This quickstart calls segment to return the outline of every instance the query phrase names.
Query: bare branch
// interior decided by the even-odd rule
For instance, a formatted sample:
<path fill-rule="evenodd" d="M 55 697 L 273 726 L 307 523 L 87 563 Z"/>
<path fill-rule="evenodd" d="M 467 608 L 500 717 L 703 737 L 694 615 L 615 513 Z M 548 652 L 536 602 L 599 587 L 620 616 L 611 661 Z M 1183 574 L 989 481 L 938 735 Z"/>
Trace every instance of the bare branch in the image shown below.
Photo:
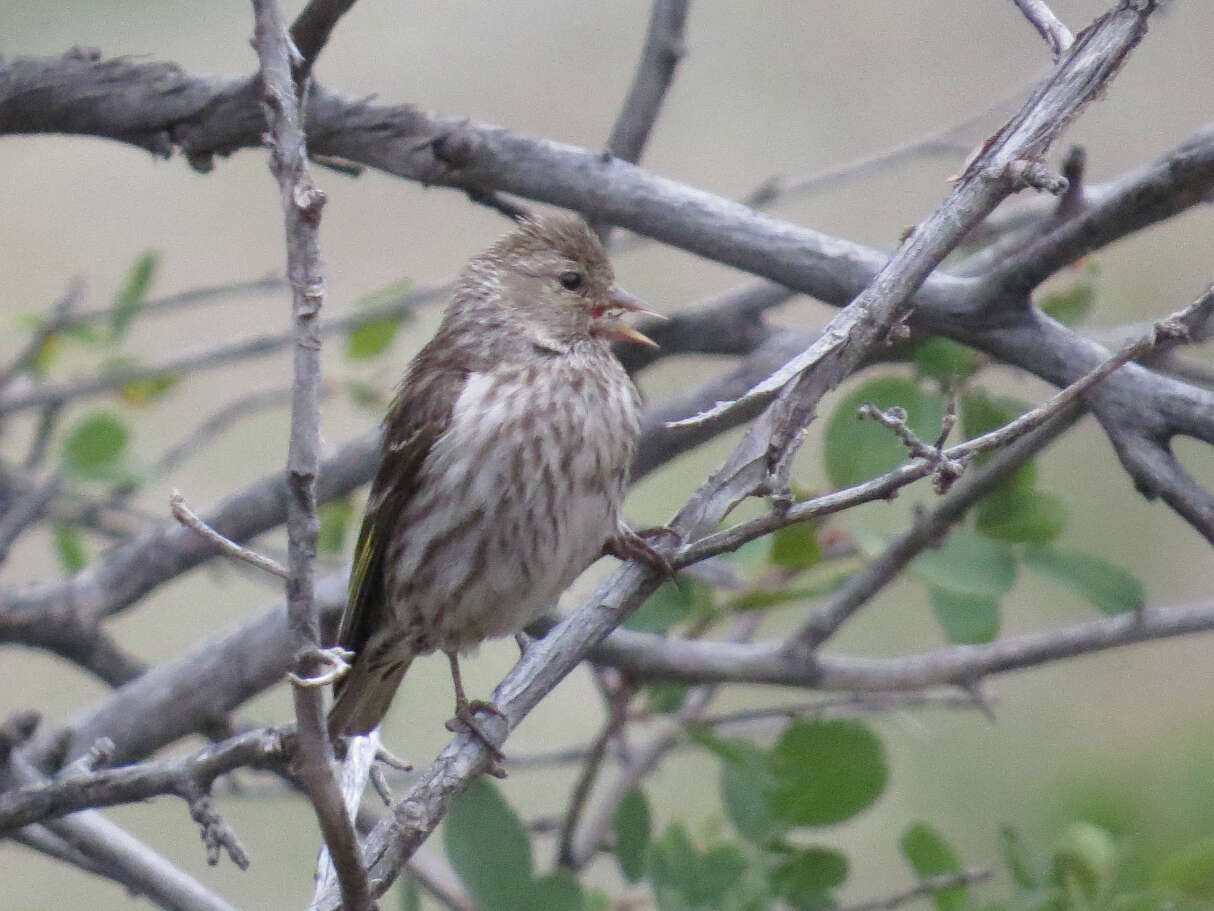
<path fill-rule="evenodd" d="M 1055 61 L 1070 48 L 1075 39 L 1069 29 L 1053 13 L 1044 0 L 1012 0 L 1017 7 L 1049 45 Z"/>
<path fill-rule="evenodd" d="M 145 365 L 114 370 L 80 380 L 41 385 L 28 389 L 0 395 L 0 415 L 50 405 L 60 404 L 80 398 L 104 393 L 131 383 L 157 377 L 178 375 L 216 369 L 248 358 L 267 355 L 283 349 L 294 343 L 292 331 L 284 331 L 223 343 L 173 358 L 160 364 Z M 371 323 L 404 315 L 419 306 L 444 296 L 449 290 L 448 286 L 415 290 L 384 306 L 360 310 L 320 323 L 316 331 L 322 336 L 328 336 Z"/>
<path fill-rule="evenodd" d="M 790 445 L 800 434 L 820 396 L 846 375 L 898 317 L 918 287 L 956 244 L 1029 174 L 1025 167 L 1043 156 L 1058 133 L 1085 105 L 1102 92 L 1127 55 L 1145 34 L 1147 11 L 1115 9 L 1093 24 L 1058 67 L 1037 89 L 1021 111 L 996 134 L 968 166 L 947 200 L 923 224 L 916 226 L 868 287 L 829 324 L 819 341 L 738 400 L 722 403 L 697 418 L 705 423 L 724 416 L 729 409 L 771 399 L 788 385 L 782 397 L 788 428 L 785 442 L 773 441 L 773 449 L 785 465 L 796 446 Z M 788 386 L 796 378 L 800 389 Z"/>
<path fill-rule="evenodd" d="M 308 75 L 320 52 L 328 41 L 337 22 L 353 5 L 356 0 L 309 0 L 308 4 L 299 14 L 290 29 L 290 37 L 302 60 L 295 74 L 300 81 Z"/>
<path fill-rule="evenodd" d="M 717 682 L 745 682 L 852 692 L 902 691 L 949 684 L 963 687 L 990 676 L 1152 640 L 1214 631 L 1214 602 L 1168 608 L 1150 608 L 1046 631 L 1012 637 L 988 644 L 952 646 L 928 653 L 891 658 L 795 654 L 781 643 L 767 642 L 745 645 L 705 641 L 673 640 L 620 629 L 598 647 L 596 657 L 644 680 L 665 680 L 692 683 Z"/>
<path fill-rule="evenodd" d="M 970 508 L 1073 425 L 1083 411 L 1078 405 L 1072 404 L 994 456 L 988 464 L 953 488 L 930 512 L 915 519 L 911 528 L 890 543 L 882 553 L 846 581 L 827 607 L 813 615 L 796 634 L 795 642 L 810 652 L 835 633 L 846 620 L 896 577 L 918 553 L 942 540 L 952 525 L 961 520 Z"/>
<path fill-rule="evenodd" d="M 289 759 L 280 731 L 258 730 L 206 748 L 193 755 L 178 759 L 165 759 L 80 775 L 68 776 L 0 793 L 0 832 L 7 832 L 34 823 L 56 818 L 81 810 L 141 801 L 160 795 L 173 795 L 189 801 L 208 792 L 216 778 L 235 769 L 244 767 L 281 769 Z M 232 857 L 241 867 L 248 865 Z"/>
<path fill-rule="evenodd" d="M 280 406 L 290 401 L 291 391 L 290 386 L 278 389 L 258 390 L 235 399 L 205 419 L 180 440 L 163 451 L 148 470 L 150 475 L 162 477 L 170 473 L 204 445 L 238 420 L 262 410 Z"/>
<path fill-rule="evenodd" d="M 276 561 L 233 542 L 211 528 L 188 506 L 183 495 L 175 488 L 170 495 L 170 508 L 173 515 L 181 524 L 191 529 L 216 545 L 224 553 L 236 559 L 241 560 L 265 572 L 283 579 L 289 578 L 289 572 Z"/>
<path fill-rule="evenodd" d="M 308 678 L 318 669 L 319 623 L 315 601 L 313 568 L 319 524 L 316 511 L 319 446 L 320 335 L 317 326 L 326 288 L 320 260 L 318 230 L 325 195 L 312 181 L 308 168 L 301 99 L 306 93 L 306 82 L 296 82 L 296 52 L 284 28 L 276 0 L 253 0 L 255 19 L 254 45 L 259 57 L 270 136 L 270 167 L 279 185 L 285 220 L 288 277 L 293 289 L 294 349 L 293 401 L 287 469 L 288 576 L 285 587 L 298 676 Z M 370 911 L 372 905 L 356 836 L 332 770 L 334 757 L 325 724 L 321 691 L 294 683 L 292 690 L 298 729 L 298 750 L 294 769 L 311 801 L 327 847 L 337 870 L 343 903 L 349 911 Z M 318 53 L 329 30 L 346 5 L 313 3 L 306 12 L 313 11 L 312 54 Z M 306 74 L 307 60 L 298 70 Z"/>

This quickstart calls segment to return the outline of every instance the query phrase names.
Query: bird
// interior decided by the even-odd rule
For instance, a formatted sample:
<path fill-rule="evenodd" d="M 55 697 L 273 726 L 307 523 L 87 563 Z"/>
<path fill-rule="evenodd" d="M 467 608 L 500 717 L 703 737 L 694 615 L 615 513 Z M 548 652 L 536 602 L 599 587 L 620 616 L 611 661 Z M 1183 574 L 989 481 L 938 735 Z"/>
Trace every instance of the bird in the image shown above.
<path fill-rule="evenodd" d="M 479 710 L 501 713 L 494 704 L 466 698 L 458 658 L 486 639 L 515 634 L 554 607 L 560 594 L 588 565 L 605 553 L 669 569 L 647 538 L 630 528 L 620 515 L 639 432 L 639 393 L 610 347 L 617 341 L 657 345 L 620 318 L 628 312 L 659 316 L 617 285 L 603 245 L 581 216 L 559 213 L 528 215 L 485 252 L 470 259 L 459 276 L 437 332 L 409 365 L 384 421 L 380 464 L 370 491 L 357 543 L 337 645 L 353 654 L 346 673 L 337 680 L 327 728 L 334 739 L 366 734 L 380 724 L 415 657 L 440 650 L 448 656 L 457 707 L 449 729 L 474 732 L 498 759 L 501 754 L 474 719 Z"/>

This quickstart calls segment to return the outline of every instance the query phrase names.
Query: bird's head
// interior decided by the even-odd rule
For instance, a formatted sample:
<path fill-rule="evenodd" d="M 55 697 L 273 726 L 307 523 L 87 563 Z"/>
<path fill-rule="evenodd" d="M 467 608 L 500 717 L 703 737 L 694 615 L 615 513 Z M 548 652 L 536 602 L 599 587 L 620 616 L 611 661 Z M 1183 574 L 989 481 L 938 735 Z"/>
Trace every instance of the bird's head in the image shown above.
<path fill-rule="evenodd" d="M 601 242 L 581 217 L 564 213 L 529 216 L 471 265 L 481 280 L 494 284 L 498 304 L 508 311 L 503 315 L 522 330 L 537 347 L 567 352 L 575 343 L 591 338 L 635 342 L 656 347 L 655 342 L 620 320 L 626 312 L 657 315 L 615 284 L 613 270 Z"/>

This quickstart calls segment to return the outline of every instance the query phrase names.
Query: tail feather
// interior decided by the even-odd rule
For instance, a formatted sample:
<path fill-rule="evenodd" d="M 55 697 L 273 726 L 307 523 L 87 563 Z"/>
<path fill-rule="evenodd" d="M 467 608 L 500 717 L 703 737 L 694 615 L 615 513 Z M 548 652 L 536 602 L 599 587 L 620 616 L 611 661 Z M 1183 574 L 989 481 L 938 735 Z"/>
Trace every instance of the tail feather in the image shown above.
<path fill-rule="evenodd" d="M 336 688 L 336 698 L 328 717 L 329 737 L 352 736 L 367 734 L 378 726 L 387 712 L 412 659 L 408 658 L 394 663 L 387 669 L 390 673 L 384 674 L 384 667 L 371 667 L 368 661 L 359 656 Z"/>

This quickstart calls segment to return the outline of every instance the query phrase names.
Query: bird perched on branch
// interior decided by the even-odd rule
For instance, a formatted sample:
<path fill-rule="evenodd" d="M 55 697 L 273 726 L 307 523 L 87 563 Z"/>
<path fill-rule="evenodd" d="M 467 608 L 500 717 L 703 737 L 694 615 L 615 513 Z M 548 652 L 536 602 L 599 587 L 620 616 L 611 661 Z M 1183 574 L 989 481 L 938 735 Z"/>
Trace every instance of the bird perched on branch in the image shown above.
<path fill-rule="evenodd" d="M 572 580 L 603 552 L 664 565 L 660 556 L 622 521 L 620 512 L 638 433 L 638 392 L 610 348 L 612 340 L 655 344 L 619 319 L 625 312 L 648 313 L 638 300 L 615 286 L 613 270 L 597 237 L 579 216 L 531 216 L 464 268 L 438 332 L 411 363 L 385 421 L 381 460 L 359 536 L 338 645 L 355 653 L 349 670 L 337 683 L 328 725 L 332 736 L 364 734 L 379 725 L 413 657 L 438 650 L 448 654 L 456 696 L 456 720 L 485 740 L 473 713 L 492 704 L 468 701 L 459 677 L 458 654 L 489 638 L 513 634 L 549 610 Z"/>

